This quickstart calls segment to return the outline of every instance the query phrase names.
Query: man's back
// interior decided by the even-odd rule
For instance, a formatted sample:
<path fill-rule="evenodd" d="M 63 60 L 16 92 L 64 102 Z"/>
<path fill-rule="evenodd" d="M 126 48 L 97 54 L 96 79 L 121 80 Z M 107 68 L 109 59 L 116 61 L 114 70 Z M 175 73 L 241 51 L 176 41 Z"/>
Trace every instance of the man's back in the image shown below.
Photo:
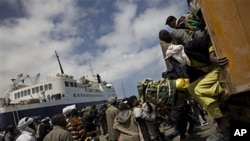
<path fill-rule="evenodd" d="M 71 133 L 59 126 L 54 126 L 53 130 L 46 135 L 43 141 L 72 141 L 73 139 Z"/>
<path fill-rule="evenodd" d="M 113 129 L 114 120 L 117 115 L 119 111 L 118 108 L 114 107 L 116 106 L 110 105 L 106 111 L 106 117 L 108 128 L 109 140 L 117 140 L 118 136 L 118 135 L 117 131 Z"/>
<path fill-rule="evenodd" d="M 23 131 L 21 131 L 21 134 L 17 137 L 16 141 L 38 141 L 36 139 L 31 132 Z"/>

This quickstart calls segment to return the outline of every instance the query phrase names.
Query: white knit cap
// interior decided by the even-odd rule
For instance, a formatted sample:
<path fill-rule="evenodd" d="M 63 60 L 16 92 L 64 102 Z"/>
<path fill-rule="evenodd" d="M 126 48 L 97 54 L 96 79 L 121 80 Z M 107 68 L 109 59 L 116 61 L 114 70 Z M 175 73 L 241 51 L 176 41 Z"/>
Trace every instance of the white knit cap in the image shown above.
<path fill-rule="evenodd" d="M 19 119 L 18 125 L 18 129 L 25 129 L 27 127 L 29 127 L 27 126 L 34 122 L 34 119 L 29 117 L 26 117 L 22 118 L 20 121 Z"/>
<path fill-rule="evenodd" d="M 74 103 L 73 105 L 67 106 L 64 108 L 63 107 L 62 113 L 65 115 L 69 114 L 73 109 L 76 109 L 76 105 Z"/>

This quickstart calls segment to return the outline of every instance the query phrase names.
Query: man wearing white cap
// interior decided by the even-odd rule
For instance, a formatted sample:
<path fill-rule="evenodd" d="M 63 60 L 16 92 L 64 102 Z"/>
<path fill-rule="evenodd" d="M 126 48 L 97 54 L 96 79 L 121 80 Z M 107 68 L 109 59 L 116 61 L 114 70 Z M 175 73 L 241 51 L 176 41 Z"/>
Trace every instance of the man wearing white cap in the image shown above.
<path fill-rule="evenodd" d="M 25 117 L 21 119 L 18 123 L 17 129 L 18 128 L 20 132 L 20 134 L 17 138 L 16 141 L 37 141 L 35 137 L 35 132 L 34 119 L 29 117 Z"/>

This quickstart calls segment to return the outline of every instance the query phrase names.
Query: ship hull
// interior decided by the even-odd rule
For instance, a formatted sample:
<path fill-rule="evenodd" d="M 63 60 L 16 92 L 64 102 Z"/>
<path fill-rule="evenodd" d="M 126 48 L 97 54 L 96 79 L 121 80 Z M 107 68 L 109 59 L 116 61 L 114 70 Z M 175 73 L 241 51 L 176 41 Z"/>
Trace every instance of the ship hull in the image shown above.
<path fill-rule="evenodd" d="M 40 107 L 37 107 L 33 106 L 34 104 L 27 105 L 31 108 L 28 109 L 22 109 L 22 104 L 20 107 L 20 105 L 12 106 L 12 108 L 5 112 L 1 112 L 0 115 L 0 128 L 4 129 L 9 125 L 11 124 L 16 126 L 18 124 L 18 120 L 19 120 L 24 117 L 32 117 L 36 118 L 41 119 L 48 116 L 51 117 L 56 114 L 61 114 L 63 108 L 69 105 L 75 104 L 77 109 L 80 110 L 85 107 L 88 106 L 94 105 L 94 104 L 98 106 L 99 105 L 105 104 L 105 101 L 93 101 L 93 102 L 75 103 L 69 104 L 71 103 L 56 105 L 52 105 Z M 19 110 L 17 110 L 18 108 Z M 21 108 L 22 110 L 20 110 Z"/>

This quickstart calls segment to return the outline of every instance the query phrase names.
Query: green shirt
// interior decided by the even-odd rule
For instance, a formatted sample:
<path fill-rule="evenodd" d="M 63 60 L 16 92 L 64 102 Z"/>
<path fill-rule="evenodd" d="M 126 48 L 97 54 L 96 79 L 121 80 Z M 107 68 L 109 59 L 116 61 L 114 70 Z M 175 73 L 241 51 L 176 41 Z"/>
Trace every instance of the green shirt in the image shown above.
<path fill-rule="evenodd" d="M 73 141 L 73 139 L 71 133 L 68 131 L 59 126 L 54 126 L 52 131 L 49 132 L 45 137 L 43 141 Z"/>

